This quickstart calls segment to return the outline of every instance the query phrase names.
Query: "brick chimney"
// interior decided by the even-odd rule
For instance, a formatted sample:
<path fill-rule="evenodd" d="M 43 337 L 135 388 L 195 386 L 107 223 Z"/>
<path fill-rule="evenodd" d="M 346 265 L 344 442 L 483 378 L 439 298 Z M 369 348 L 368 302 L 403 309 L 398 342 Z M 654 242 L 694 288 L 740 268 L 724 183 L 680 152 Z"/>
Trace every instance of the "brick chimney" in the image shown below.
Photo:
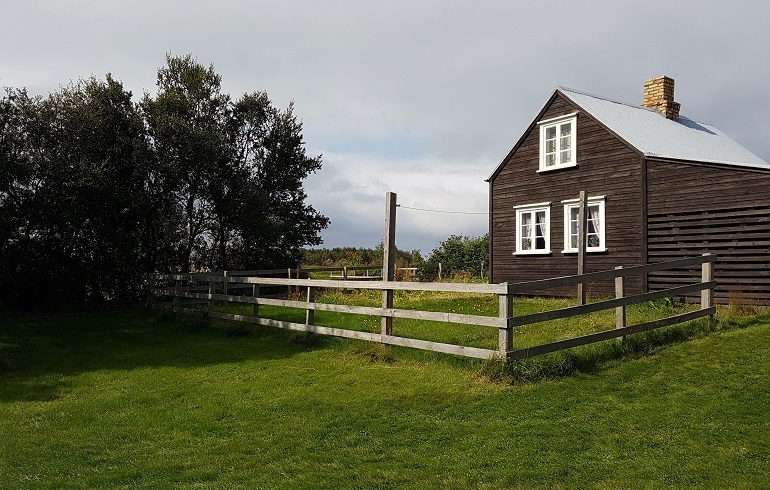
<path fill-rule="evenodd" d="M 680 104 L 674 101 L 674 79 L 664 76 L 654 78 L 644 81 L 644 93 L 643 106 L 654 109 L 668 119 L 678 121 L 679 117 Z"/>

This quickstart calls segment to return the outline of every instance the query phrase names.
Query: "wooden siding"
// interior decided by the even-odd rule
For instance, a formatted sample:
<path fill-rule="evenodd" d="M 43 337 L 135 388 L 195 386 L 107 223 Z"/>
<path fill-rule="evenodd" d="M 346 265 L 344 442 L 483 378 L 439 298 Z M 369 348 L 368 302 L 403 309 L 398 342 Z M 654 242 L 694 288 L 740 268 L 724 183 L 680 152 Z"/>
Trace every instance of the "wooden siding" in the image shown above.
<path fill-rule="evenodd" d="M 541 120 L 578 112 L 575 147 L 577 152 L 577 167 L 538 173 L 539 163 L 539 130 L 535 125 L 523 137 L 490 182 L 490 236 L 491 260 L 490 281 L 495 282 L 521 282 L 577 273 L 577 254 L 562 254 L 564 239 L 564 214 L 562 200 L 578 198 L 579 191 L 585 190 L 589 196 L 605 196 L 605 227 L 607 252 L 588 254 L 586 272 L 642 264 L 642 221 L 643 212 L 641 162 L 641 155 L 558 93 L 540 116 Z M 551 254 L 546 255 L 515 256 L 516 228 L 515 206 L 550 201 Z M 614 283 L 610 281 L 587 286 L 588 294 L 614 294 Z M 631 293 L 639 292 L 641 285 L 640 280 L 628 281 L 626 288 Z M 560 290 L 550 292 L 556 294 L 565 293 Z"/>
<path fill-rule="evenodd" d="M 655 161 L 647 161 L 648 199 L 648 253 L 650 262 L 657 262 L 709 252 L 718 255 L 714 273 L 717 284 L 715 295 L 717 302 L 724 304 L 732 300 L 743 303 L 770 304 L 770 174 L 741 169 Z M 684 271 L 669 271 L 649 275 L 649 289 L 654 290 L 666 288 L 691 280 L 695 274 Z"/>

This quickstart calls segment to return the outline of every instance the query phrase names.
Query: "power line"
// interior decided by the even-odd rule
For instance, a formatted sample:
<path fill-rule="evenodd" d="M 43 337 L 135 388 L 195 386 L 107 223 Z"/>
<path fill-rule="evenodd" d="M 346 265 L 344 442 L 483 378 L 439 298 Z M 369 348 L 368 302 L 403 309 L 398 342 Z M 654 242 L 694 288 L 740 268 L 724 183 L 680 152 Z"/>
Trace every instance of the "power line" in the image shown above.
<path fill-rule="evenodd" d="M 488 215 L 488 212 L 474 212 L 452 211 L 442 210 L 428 209 L 413 207 L 405 206 L 397 203 L 397 207 L 400 207 L 406 209 L 422 211 L 429 212 L 452 214 L 477 215 Z"/>

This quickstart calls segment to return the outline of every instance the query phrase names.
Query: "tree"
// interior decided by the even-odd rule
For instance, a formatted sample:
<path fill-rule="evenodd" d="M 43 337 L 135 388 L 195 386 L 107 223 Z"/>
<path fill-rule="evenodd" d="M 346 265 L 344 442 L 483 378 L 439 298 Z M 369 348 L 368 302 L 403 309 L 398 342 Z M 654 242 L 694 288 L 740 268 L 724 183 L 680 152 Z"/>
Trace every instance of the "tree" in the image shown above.
<path fill-rule="evenodd" d="M 452 235 L 444 241 L 440 243 L 439 247 L 435 248 L 427 259 L 428 263 L 475 263 L 488 262 L 488 233 L 478 237 L 471 237 L 456 235 Z"/>
<path fill-rule="evenodd" d="M 297 264 L 301 256 L 301 246 L 320 244 L 319 232 L 328 225 L 328 220 L 307 203 L 301 181 L 321 167 L 321 158 L 306 156 L 302 134 L 302 124 L 294 117 L 292 104 L 284 111 L 274 108 L 265 92 L 245 94 L 235 102 L 221 91 L 221 79 L 212 66 L 204 67 L 190 56 L 178 57 L 167 55 L 167 66 L 158 72 L 158 94 L 154 99 L 146 93 L 141 105 L 145 115 L 158 164 L 165 176 L 180 220 L 185 225 L 180 234 L 183 238 L 177 245 L 179 252 L 179 271 L 194 269 L 270 268 Z"/>
<path fill-rule="evenodd" d="M 148 273 L 214 269 L 297 265 L 302 246 L 320 243 L 319 233 L 329 222 L 307 203 L 301 181 L 321 166 L 321 158 L 305 155 L 301 123 L 295 118 L 291 104 L 285 111 L 275 109 L 262 91 L 246 95 L 234 102 L 221 89 L 221 78 L 212 68 L 201 65 L 190 56 L 166 57 L 166 67 L 159 69 L 157 96 L 144 95 L 139 105 L 132 102 L 132 94 L 108 74 L 105 80 L 83 79 L 45 97 L 29 97 L 24 89 L 8 89 L 0 101 L 0 302 L 23 306 L 24 301 L 38 304 L 40 295 L 73 304 L 110 299 L 133 300 L 144 294 Z"/>
<path fill-rule="evenodd" d="M 183 224 L 182 239 L 177 245 L 179 257 L 178 262 L 182 272 L 188 272 L 193 268 L 204 266 L 205 249 L 210 242 L 205 235 L 210 230 L 211 208 L 211 187 L 219 185 L 215 178 L 220 176 L 218 169 L 227 167 L 227 146 L 225 136 L 225 125 L 229 115 L 229 96 L 221 93 L 221 78 L 214 70 L 213 66 L 205 67 L 196 62 L 190 55 L 179 57 L 166 55 L 167 66 L 158 71 L 157 80 L 158 92 L 155 98 L 146 93 L 141 103 L 158 162 L 169 184 L 168 188 Z"/>
<path fill-rule="evenodd" d="M 145 280 L 137 263 L 140 257 L 135 223 L 138 218 L 135 204 L 142 187 L 142 176 L 135 172 L 144 145 L 143 124 L 131 99 L 120 83 L 108 75 L 105 81 L 93 79 L 79 81 L 47 97 L 30 99 L 23 90 L 9 90 L 1 105 L 3 174 L 0 190 L 0 214 L 3 218 L 3 243 L 4 282 L 12 283 L 14 294 L 29 296 L 41 289 L 60 299 L 77 303 L 88 300 L 135 295 Z"/>

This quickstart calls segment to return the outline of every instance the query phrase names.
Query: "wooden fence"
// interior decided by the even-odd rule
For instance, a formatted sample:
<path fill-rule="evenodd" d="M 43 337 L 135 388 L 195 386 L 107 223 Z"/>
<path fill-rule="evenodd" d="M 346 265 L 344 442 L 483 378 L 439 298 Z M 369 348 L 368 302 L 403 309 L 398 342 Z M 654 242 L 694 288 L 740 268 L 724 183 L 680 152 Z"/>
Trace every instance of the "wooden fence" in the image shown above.
<path fill-rule="evenodd" d="M 667 326 L 714 314 L 714 255 L 706 254 L 697 257 L 640 266 L 520 283 L 482 284 L 448 283 L 420 283 L 385 281 L 360 282 L 355 285 L 357 289 L 383 290 L 383 307 L 376 307 L 315 303 L 317 289 L 350 289 L 349 281 L 244 276 L 236 274 L 153 274 L 150 278 L 150 302 L 153 308 L 258 324 L 287 329 L 370 341 L 478 358 L 520 359 Z M 397 290 L 433 291 L 494 294 L 498 296 L 498 317 L 393 308 L 386 298 Z M 498 349 L 487 349 L 395 336 L 391 333 L 393 318 L 407 318 L 496 328 L 498 332 Z M 565 318 L 615 308 L 616 327 L 577 337 L 524 348 L 514 349 L 514 332 L 518 326 Z M 513 305 L 515 296 L 551 288 L 574 286 L 601 280 L 615 280 L 616 298 L 582 305 L 514 317 Z M 629 296 L 625 296 L 624 279 L 629 276 L 685 267 L 701 267 L 701 281 L 668 289 Z M 626 325 L 626 306 L 671 297 L 684 297 L 695 292 L 700 292 L 700 309 L 635 325 Z M 314 311 L 328 311 L 382 317 L 382 327 L 380 333 L 335 328 L 314 324 Z M 260 304 L 305 309 L 305 323 L 296 323 L 259 317 Z M 280 299 L 260 297 L 260 288 L 268 286 L 283 286 L 303 289 L 306 299 Z M 214 301 L 248 304 L 252 306 L 251 316 L 214 311 Z M 206 301 L 207 310 L 188 308 L 182 304 L 184 300 Z M 160 298 L 171 299 L 171 304 L 159 302 Z M 242 294 L 228 294 L 237 291 Z"/>

